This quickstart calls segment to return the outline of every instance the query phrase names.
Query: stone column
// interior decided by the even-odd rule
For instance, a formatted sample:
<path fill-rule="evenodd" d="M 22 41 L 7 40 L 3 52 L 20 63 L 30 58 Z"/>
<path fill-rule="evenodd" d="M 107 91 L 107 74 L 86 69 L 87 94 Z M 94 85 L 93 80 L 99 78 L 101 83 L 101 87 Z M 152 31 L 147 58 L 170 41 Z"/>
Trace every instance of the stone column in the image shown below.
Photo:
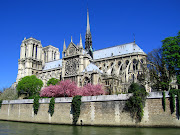
<path fill-rule="evenodd" d="M 40 56 L 41 58 L 41 48 L 38 44 L 37 49 L 37 59 L 40 60 L 41 60 Z"/>
<path fill-rule="evenodd" d="M 25 44 L 23 43 L 22 42 L 21 46 L 20 59 L 26 58 L 25 57 Z"/>
<path fill-rule="evenodd" d="M 84 56 L 80 55 L 79 60 L 79 72 L 78 70 L 79 73 L 83 71 L 84 67 L 83 66 L 83 57 Z"/>
<path fill-rule="evenodd" d="M 46 59 L 45 57 L 46 61 L 44 62 L 48 62 L 48 51 L 46 51 Z"/>
<path fill-rule="evenodd" d="M 54 52 L 52 50 L 52 62 L 54 59 Z"/>
<path fill-rule="evenodd" d="M 52 50 L 48 50 L 48 62 L 52 60 Z"/>
<path fill-rule="evenodd" d="M 56 60 L 60 59 L 60 53 L 58 52 L 56 52 Z"/>

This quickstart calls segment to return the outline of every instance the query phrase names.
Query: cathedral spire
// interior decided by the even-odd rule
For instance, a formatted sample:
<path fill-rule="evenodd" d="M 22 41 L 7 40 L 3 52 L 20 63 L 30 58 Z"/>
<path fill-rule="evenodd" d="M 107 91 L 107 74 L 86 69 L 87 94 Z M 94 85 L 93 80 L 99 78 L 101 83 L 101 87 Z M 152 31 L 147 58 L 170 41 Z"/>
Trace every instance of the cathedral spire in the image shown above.
<path fill-rule="evenodd" d="M 73 42 L 72 37 L 71 35 L 71 42 Z"/>
<path fill-rule="evenodd" d="M 90 33 L 90 29 L 89 16 L 89 12 L 87 7 L 87 24 L 86 33 L 89 34 Z"/>
<path fill-rule="evenodd" d="M 79 45 L 82 49 L 83 47 L 82 42 L 82 38 L 80 33 L 80 43 Z"/>
<path fill-rule="evenodd" d="M 93 51 L 92 43 L 92 39 L 90 29 L 89 16 L 89 12 L 87 8 L 87 26 L 85 40 L 85 49 L 89 55 L 93 58 L 93 52 L 92 49 Z"/>
<path fill-rule="evenodd" d="M 64 40 L 63 51 L 63 53 L 66 49 L 65 38 Z"/>

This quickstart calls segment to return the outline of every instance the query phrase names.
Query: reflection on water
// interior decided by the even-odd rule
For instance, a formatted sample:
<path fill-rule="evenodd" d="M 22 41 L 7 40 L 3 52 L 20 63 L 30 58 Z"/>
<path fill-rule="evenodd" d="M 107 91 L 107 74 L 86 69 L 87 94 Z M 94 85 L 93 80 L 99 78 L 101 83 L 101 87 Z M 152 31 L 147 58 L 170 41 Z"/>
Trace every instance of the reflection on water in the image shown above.
<path fill-rule="evenodd" d="M 12 135 L 10 134 L 17 135 L 180 135 L 180 128 L 130 128 L 112 127 L 103 127 L 83 126 L 74 126 L 56 125 L 40 124 L 26 123 L 12 122 L 0 121 L 0 135 Z"/>

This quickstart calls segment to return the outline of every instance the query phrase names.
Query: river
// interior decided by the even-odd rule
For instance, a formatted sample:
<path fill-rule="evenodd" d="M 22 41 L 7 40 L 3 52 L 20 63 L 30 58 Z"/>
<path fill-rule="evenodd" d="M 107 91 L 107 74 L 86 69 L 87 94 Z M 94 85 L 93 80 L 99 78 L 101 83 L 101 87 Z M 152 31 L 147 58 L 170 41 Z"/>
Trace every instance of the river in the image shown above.
<path fill-rule="evenodd" d="M 115 127 L 102 127 L 84 126 L 74 126 L 60 125 L 40 124 L 28 123 L 12 122 L 4 121 L 0 121 L 0 135 L 180 135 L 180 128 L 135 128 Z"/>

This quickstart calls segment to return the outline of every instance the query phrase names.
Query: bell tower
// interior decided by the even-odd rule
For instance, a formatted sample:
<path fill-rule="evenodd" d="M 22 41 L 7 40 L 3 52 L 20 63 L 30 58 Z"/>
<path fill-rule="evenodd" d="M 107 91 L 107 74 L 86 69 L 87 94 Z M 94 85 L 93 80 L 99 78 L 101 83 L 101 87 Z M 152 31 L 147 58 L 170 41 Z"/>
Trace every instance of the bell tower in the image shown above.
<path fill-rule="evenodd" d="M 17 83 L 19 80 L 19 79 L 29 75 L 38 75 L 38 72 L 42 70 L 42 48 L 41 41 L 35 39 L 31 37 L 32 38 L 26 39 L 26 38 L 22 41 L 20 53 L 20 59 L 18 61 L 18 73 L 16 81 Z"/>

